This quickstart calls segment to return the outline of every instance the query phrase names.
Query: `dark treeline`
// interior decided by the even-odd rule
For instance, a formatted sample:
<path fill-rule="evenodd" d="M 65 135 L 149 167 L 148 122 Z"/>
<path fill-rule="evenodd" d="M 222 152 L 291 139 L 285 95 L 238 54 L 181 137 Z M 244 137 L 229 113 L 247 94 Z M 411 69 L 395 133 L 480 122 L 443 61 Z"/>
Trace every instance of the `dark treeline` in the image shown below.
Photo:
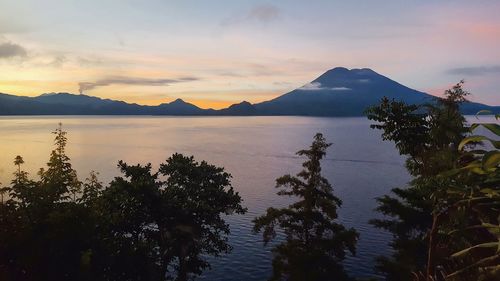
<path fill-rule="evenodd" d="M 231 250 L 228 240 L 229 226 L 223 219 L 224 215 L 246 213 L 242 200 L 230 183 L 231 176 L 222 168 L 179 154 L 172 155 L 154 172 L 151 165 L 130 165 L 120 161 L 118 167 L 122 174 L 106 185 L 99 181 L 97 172 L 91 172 L 86 180 L 80 181 L 65 151 L 68 138 L 61 126 L 54 131 L 55 143 L 46 168 L 40 169 L 35 179 L 23 170 L 23 157 L 14 158 L 14 178 L 9 186 L 1 189 L 0 220 L 0 280 L 191 280 L 210 267 L 207 258 L 221 255 Z M 376 122 L 371 128 L 382 130 L 382 139 L 394 142 L 399 152 L 407 157 L 406 166 L 413 179 L 406 187 L 394 188 L 391 194 L 378 198 L 378 210 L 385 218 L 371 221 L 373 225 L 393 233 L 393 256 L 377 258 L 375 270 L 390 280 L 436 281 L 441 280 L 500 280 L 500 168 L 500 140 L 500 127 L 497 123 L 468 124 L 458 109 L 468 94 L 459 83 L 433 105 L 411 105 L 384 98 L 379 105 L 367 109 L 368 118 Z M 273 270 L 270 280 L 355 280 L 344 271 L 342 262 L 348 254 L 355 254 L 359 235 L 355 229 L 348 229 L 338 222 L 337 210 L 343 202 L 334 195 L 332 186 L 321 172 L 321 161 L 330 145 L 319 132 L 308 149 L 300 150 L 297 154 L 306 158 L 302 171 L 295 175 L 284 175 L 276 180 L 278 195 L 294 197 L 296 201 L 284 208 L 270 207 L 265 214 L 254 219 L 254 233 L 262 233 L 264 245 L 276 238 L 278 229 L 285 234 L 273 247 Z M 479 127 L 493 137 L 474 134 Z"/>
<path fill-rule="evenodd" d="M 199 274 L 209 266 L 205 256 L 217 256 L 232 249 L 227 242 L 229 227 L 222 218 L 223 214 L 243 213 L 247 210 L 241 206 L 241 197 L 233 189 L 230 182 L 230 175 L 221 168 L 175 153 L 153 173 L 151 164 L 131 166 L 121 161 L 118 166 L 123 175 L 114 179 L 108 186 L 104 186 L 93 172 L 83 183 L 79 181 L 66 153 L 66 132 L 59 127 L 55 132 L 55 148 L 52 152 L 46 169 L 41 169 L 38 174 L 39 180 L 31 180 L 22 168 L 23 160 L 19 155 L 15 160 L 16 170 L 10 187 L 5 189 L 11 198 L 0 206 L 0 280 L 187 280 Z"/>

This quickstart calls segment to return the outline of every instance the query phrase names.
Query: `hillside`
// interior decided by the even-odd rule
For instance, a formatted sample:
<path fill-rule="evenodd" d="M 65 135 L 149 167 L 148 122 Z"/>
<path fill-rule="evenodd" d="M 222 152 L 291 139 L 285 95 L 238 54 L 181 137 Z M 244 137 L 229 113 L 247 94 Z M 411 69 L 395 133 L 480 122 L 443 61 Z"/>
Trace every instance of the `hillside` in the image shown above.
<path fill-rule="evenodd" d="M 84 95 L 78 95 L 67 93 L 55 93 L 45 94 L 35 97 L 26 97 L 4 94 L 0 93 L 0 115 L 233 115 L 237 116 L 248 115 L 291 115 L 314 116 L 362 116 L 364 111 L 367 107 L 378 103 L 382 97 L 386 96 L 390 98 L 416 104 L 432 103 L 436 97 L 407 87 L 368 68 L 350 70 L 342 67 L 337 67 L 326 72 L 314 80 L 297 89 L 271 100 L 255 104 L 244 101 L 221 110 L 203 109 L 179 99 L 156 106 L 149 106 L 134 104 Z M 466 114 L 474 114 L 480 110 L 489 110 L 495 113 L 500 113 L 500 107 L 470 102 L 462 105 L 462 111 Z"/>

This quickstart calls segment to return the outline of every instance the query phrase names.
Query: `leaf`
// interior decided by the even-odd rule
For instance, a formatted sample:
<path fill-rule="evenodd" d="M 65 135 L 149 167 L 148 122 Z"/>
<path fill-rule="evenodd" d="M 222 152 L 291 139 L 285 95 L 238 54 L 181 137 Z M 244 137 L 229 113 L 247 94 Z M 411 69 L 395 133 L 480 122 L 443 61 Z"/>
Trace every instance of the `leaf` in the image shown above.
<path fill-rule="evenodd" d="M 446 276 L 446 280 L 450 280 L 455 277 L 462 274 L 462 273 L 466 272 L 471 269 L 477 267 L 490 263 L 498 259 L 498 255 L 494 255 L 482 259 L 476 262 L 471 265 L 465 267 Z M 496 266 L 495 266 L 493 270 L 495 270 Z"/>
<path fill-rule="evenodd" d="M 493 133 L 498 136 L 500 136 L 500 125 L 493 123 L 485 123 L 481 125 Z"/>
<path fill-rule="evenodd" d="M 499 244 L 499 242 L 487 242 L 489 243 L 484 243 L 473 246 L 460 251 L 453 254 L 450 256 L 454 258 L 462 256 L 470 252 L 471 250 L 479 248 L 498 248 Z"/>
<path fill-rule="evenodd" d="M 499 195 L 498 191 L 491 188 L 484 188 L 480 190 L 480 192 L 486 195 L 491 196 L 495 196 Z"/>
<path fill-rule="evenodd" d="M 469 151 L 469 153 L 474 154 L 486 154 L 488 151 L 480 149 L 476 149 L 478 150 L 473 150 Z"/>
<path fill-rule="evenodd" d="M 500 164 L 500 151 L 494 150 L 495 151 L 490 151 L 484 155 L 482 162 L 482 165 L 484 169 L 495 168 Z"/>
<path fill-rule="evenodd" d="M 498 225 L 487 223 L 483 223 L 479 225 L 474 225 L 467 227 L 463 229 L 455 229 L 449 232 L 448 231 L 448 235 L 451 235 L 464 230 L 484 229 L 486 229 L 490 232 L 496 235 L 500 234 L 500 225 Z"/>
<path fill-rule="evenodd" d="M 481 125 L 480 123 L 473 123 L 470 127 L 469 129 L 471 132 L 474 131 L 477 127 Z"/>
<path fill-rule="evenodd" d="M 485 140 L 489 139 L 488 138 L 484 136 L 476 135 L 478 136 L 472 136 L 464 138 L 460 143 L 458 147 L 458 150 L 462 150 L 465 145 L 471 142 L 479 142 Z"/>
<path fill-rule="evenodd" d="M 459 150 L 462 150 L 466 144 L 471 143 L 469 142 L 474 142 L 489 141 L 496 149 L 500 148 L 500 141 L 496 141 L 489 138 L 485 136 L 480 135 L 476 135 L 474 136 L 470 136 L 463 139 L 460 143 L 458 147 Z"/>
<path fill-rule="evenodd" d="M 482 223 L 482 225 L 483 227 L 488 229 L 489 231 L 498 236 L 499 234 L 500 236 L 500 225 L 496 225 L 488 223 Z"/>

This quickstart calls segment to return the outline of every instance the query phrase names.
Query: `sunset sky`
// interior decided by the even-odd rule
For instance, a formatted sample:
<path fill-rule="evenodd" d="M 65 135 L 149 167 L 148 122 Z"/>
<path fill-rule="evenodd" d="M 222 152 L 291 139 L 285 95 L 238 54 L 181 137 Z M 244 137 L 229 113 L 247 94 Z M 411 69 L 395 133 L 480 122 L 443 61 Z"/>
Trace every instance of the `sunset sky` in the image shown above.
<path fill-rule="evenodd" d="M 466 88 L 472 92 L 472 100 L 500 106 L 500 1 L 331 1 L 201 1 L 160 1 L 92 0 L 80 1 L 0 0 L 0 92 L 19 95 L 35 96 L 47 92 L 65 92 L 78 93 L 81 89 L 85 94 L 143 104 L 158 104 L 180 98 L 202 107 L 220 108 L 244 100 L 256 102 L 270 99 L 307 83 L 327 70 L 337 66 L 351 67 L 368 67 L 409 87 L 436 94 L 462 79 L 466 80 Z"/>

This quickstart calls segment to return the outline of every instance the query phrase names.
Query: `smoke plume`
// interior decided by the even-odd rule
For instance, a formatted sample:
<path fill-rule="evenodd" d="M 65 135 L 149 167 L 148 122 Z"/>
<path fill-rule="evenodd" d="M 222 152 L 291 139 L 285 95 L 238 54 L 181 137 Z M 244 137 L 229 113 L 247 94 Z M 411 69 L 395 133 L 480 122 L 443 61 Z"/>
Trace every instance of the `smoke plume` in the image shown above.
<path fill-rule="evenodd" d="M 98 87 L 107 86 L 114 84 L 134 85 L 155 86 L 167 86 L 171 84 L 184 82 L 195 81 L 199 78 L 191 77 L 185 77 L 177 79 L 155 79 L 132 77 L 111 77 L 103 79 L 98 80 L 94 82 L 79 82 L 79 91 L 81 95 L 84 92 L 92 90 Z"/>

